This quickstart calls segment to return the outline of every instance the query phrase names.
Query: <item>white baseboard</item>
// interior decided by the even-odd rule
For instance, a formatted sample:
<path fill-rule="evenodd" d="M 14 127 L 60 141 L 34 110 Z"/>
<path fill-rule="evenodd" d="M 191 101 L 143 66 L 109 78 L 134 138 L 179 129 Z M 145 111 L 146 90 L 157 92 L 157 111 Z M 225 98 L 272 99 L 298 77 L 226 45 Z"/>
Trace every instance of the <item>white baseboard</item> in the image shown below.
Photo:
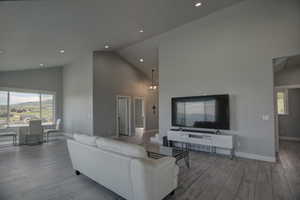
<path fill-rule="evenodd" d="M 271 162 L 276 162 L 276 158 L 271 156 L 264 156 L 256 154 L 247 153 L 243 152 L 235 152 L 235 154 L 237 157 L 241 157 L 244 158 L 257 160 Z"/>
<path fill-rule="evenodd" d="M 300 141 L 300 138 L 296 137 L 280 136 L 280 140 L 294 141 Z"/>

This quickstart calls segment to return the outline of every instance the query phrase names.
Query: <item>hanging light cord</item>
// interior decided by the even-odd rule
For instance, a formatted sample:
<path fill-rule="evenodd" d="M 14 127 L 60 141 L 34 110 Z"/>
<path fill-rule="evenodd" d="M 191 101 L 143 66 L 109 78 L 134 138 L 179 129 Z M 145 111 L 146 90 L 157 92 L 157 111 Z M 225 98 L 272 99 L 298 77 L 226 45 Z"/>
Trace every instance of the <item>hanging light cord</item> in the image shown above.
<path fill-rule="evenodd" d="M 154 69 L 152 69 L 152 87 L 154 87 Z"/>

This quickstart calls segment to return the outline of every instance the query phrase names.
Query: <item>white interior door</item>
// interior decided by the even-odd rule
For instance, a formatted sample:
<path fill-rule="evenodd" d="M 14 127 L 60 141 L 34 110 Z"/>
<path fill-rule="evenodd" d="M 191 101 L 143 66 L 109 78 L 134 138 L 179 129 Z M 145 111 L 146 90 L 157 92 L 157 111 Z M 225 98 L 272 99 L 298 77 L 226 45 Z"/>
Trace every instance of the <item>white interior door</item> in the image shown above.
<path fill-rule="evenodd" d="M 134 100 L 134 118 L 135 128 L 142 129 L 146 128 L 145 127 L 145 102 L 143 97 L 136 97 Z"/>
<path fill-rule="evenodd" d="M 130 97 L 122 96 L 117 96 L 117 131 L 118 135 L 122 135 L 129 136 L 130 134 Z"/>

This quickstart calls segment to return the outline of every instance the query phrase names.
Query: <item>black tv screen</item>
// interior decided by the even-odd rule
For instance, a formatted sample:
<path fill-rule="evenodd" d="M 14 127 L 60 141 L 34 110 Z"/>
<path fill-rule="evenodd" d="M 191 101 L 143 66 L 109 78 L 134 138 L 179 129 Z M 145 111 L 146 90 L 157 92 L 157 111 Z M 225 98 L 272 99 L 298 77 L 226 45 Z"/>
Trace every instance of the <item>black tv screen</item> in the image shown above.
<path fill-rule="evenodd" d="M 172 126 L 175 127 L 200 128 L 227 130 L 231 129 L 230 128 L 229 95 L 216 95 L 212 96 L 204 96 L 186 97 L 182 97 L 172 98 Z"/>

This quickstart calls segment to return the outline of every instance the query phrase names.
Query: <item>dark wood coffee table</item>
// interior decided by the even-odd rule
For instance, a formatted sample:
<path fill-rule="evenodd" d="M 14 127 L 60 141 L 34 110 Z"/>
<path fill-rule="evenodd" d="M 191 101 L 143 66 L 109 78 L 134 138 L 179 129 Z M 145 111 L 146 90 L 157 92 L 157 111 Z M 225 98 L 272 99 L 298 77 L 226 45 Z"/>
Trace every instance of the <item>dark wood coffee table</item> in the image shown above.
<path fill-rule="evenodd" d="M 170 157 L 174 157 L 176 160 L 176 164 L 179 160 L 184 159 L 185 163 L 188 168 L 190 168 L 190 160 L 189 153 L 188 149 L 184 148 L 170 147 L 160 145 L 152 144 L 147 144 L 145 147 L 149 157 L 151 158 L 158 159 L 160 158 L 169 156 Z"/>

